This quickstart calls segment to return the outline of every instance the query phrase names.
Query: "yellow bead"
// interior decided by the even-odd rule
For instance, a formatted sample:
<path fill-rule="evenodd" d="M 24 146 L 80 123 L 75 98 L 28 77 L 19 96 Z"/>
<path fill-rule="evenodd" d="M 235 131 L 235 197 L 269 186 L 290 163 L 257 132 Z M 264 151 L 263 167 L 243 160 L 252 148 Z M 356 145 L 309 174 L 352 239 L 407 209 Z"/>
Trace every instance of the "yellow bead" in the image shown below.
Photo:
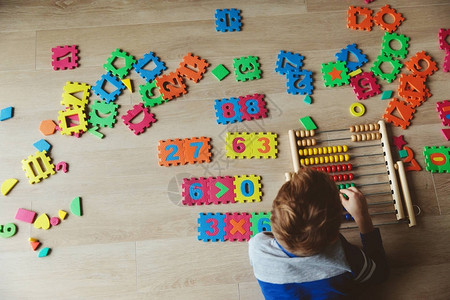
<path fill-rule="evenodd" d="M 347 145 L 343 145 L 343 152 L 347 152 L 348 150 L 348 146 Z"/>

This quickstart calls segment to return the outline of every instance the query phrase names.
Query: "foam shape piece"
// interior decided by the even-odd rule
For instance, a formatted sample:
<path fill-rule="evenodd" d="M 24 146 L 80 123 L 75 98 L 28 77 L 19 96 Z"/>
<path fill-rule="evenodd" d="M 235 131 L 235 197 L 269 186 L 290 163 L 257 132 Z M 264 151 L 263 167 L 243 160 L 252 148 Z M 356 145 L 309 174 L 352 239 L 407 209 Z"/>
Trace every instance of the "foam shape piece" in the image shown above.
<path fill-rule="evenodd" d="M 403 149 L 404 150 L 400 150 L 399 153 L 400 158 L 403 158 L 408 157 L 408 153 L 407 150 Z"/>
<path fill-rule="evenodd" d="M 404 136 L 402 135 L 398 136 L 399 137 L 395 136 L 392 136 L 393 142 L 393 143 L 397 148 L 399 151 L 402 150 L 403 146 L 407 144 L 404 140 Z"/>
<path fill-rule="evenodd" d="M 50 220 L 47 214 L 43 213 L 45 214 L 41 214 L 34 222 L 34 227 L 37 229 L 42 229 L 47 230 L 50 228 L 51 224 L 50 225 Z"/>
<path fill-rule="evenodd" d="M 89 99 L 91 86 L 86 83 L 71 82 L 67 82 L 63 89 L 64 91 L 62 95 L 63 100 L 61 101 L 61 105 L 68 107 L 78 107 L 82 109 L 89 103 Z"/>
<path fill-rule="evenodd" d="M 56 226 L 60 224 L 61 220 L 57 217 L 54 217 L 50 218 L 50 223 L 52 226 Z"/>
<path fill-rule="evenodd" d="M 304 101 L 305 103 L 310 105 L 311 103 L 312 105 L 312 97 L 311 99 L 310 95 L 306 95 L 304 99 Z"/>
<path fill-rule="evenodd" d="M 391 98 L 393 93 L 393 91 L 391 90 L 386 90 L 385 92 L 384 90 L 381 96 L 381 100 L 386 100 Z"/>
<path fill-rule="evenodd" d="M 358 69 L 354 71 L 353 71 L 348 74 L 350 77 L 353 77 L 357 75 L 362 73 L 362 69 Z"/>
<path fill-rule="evenodd" d="M 0 115 L 0 121 L 4 121 L 9 119 L 13 117 L 14 111 L 13 107 L 7 107 L 2 109 L 1 108 Z"/>
<path fill-rule="evenodd" d="M 180 139 L 176 139 L 172 140 L 160 140 L 158 146 L 158 151 L 159 165 L 162 166 L 183 165 L 186 163 L 184 157 L 185 150 L 184 149 L 184 140 Z"/>
<path fill-rule="evenodd" d="M 233 64 L 234 72 L 236 76 L 236 81 L 243 81 L 261 79 L 262 70 L 260 69 L 260 65 L 258 61 L 260 57 L 252 56 L 247 57 L 233 58 Z"/>
<path fill-rule="evenodd" d="M 70 205 L 70 209 L 72 213 L 73 214 L 77 216 L 82 216 L 83 213 L 82 208 L 82 202 L 80 197 L 77 197 L 72 200 Z"/>
<path fill-rule="evenodd" d="M 90 107 L 89 118 L 88 122 L 94 126 L 107 127 L 113 128 L 116 122 L 116 118 L 118 111 L 119 105 L 112 102 L 108 103 L 104 101 L 99 101 L 95 100 Z"/>
<path fill-rule="evenodd" d="M 78 61 L 79 59 L 78 54 L 79 52 L 76 45 L 67 45 L 63 46 L 59 46 L 51 49 L 52 53 L 52 65 L 54 70 L 58 70 L 73 69 L 79 67 Z"/>
<path fill-rule="evenodd" d="M 34 252 L 35 251 L 36 251 L 40 244 L 40 242 L 38 241 L 31 241 L 30 244 Z"/>
<path fill-rule="evenodd" d="M 211 146 L 210 141 L 212 140 L 208 137 L 193 137 L 184 139 L 184 157 L 185 163 L 193 164 L 196 163 L 203 163 L 211 161 Z"/>
<path fill-rule="evenodd" d="M 25 172 L 27 177 L 28 177 L 31 184 L 37 183 L 51 175 L 55 174 L 54 167 L 49 156 L 47 156 L 47 152 L 45 150 L 41 152 L 36 152 L 35 155 L 31 155 L 26 159 L 22 160 L 22 167 Z"/>
<path fill-rule="evenodd" d="M 271 214 L 270 212 L 266 213 L 262 212 L 263 213 L 252 212 L 251 215 L 250 223 L 252 224 L 250 229 L 252 233 L 251 235 L 252 237 L 256 235 L 257 233 L 265 231 L 266 232 L 270 232 L 271 230 L 271 224 L 270 220 Z"/>
<path fill-rule="evenodd" d="M 306 116 L 304 117 L 299 119 L 299 120 L 305 128 L 305 129 L 309 131 L 310 130 L 314 130 L 318 128 L 310 116 Z"/>
<path fill-rule="evenodd" d="M 450 129 L 441 129 L 441 132 L 446 140 L 449 141 L 450 139 Z"/>
<path fill-rule="evenodd" d="M 63 210 L 59 210 L 58 213 L 58 215 L 61 220 L 65 220 L 66 216 L 67 216 L 67 212 Z"/>
<path fill-rule="evenodd" d="M 40 258 L 45 257 L 49 255 L 51 251 L 51 248 L 46 247 L 46 248 L 41 249 L 38 254 L 39 259 Z"/>
<path fill-rule="evenodd" d="M 350 76 L 348 74 L 348 70 L 345 64 L 347 63 L 340 61 L 335 62 L 330 62 L 326 64 L 322 64 L 321 71 L 323 75 L 324 85 L 327 87 L 341 86 L 345 84 L 349 84 L 349 80 Z"/>
<path fill-rule="evenodd" d="M 8 195 L 8 194 L 14 187 L 18 182 L 18 180 L 14 178 L 9 178 L 2 183 L 1 188 L 1 192 L 4 196 Z"/>
<path fill-rule="evenodd" d="M 48 153 L 50 151 L 51 147 L 50 143 L 48 143 L 45 139 L 41 139 L 33 144 L 33 145 L 38 151 L 43 152 L 41 151 L 46 151 Z"/>
<path fill-rule="evenodd" d="M 122 79 L 128 75 L 133 66 L 136 62 L 135 58 L 131 55 L 124 51 L 118 48 L 111 53 L 111 55 L 107 60 L 106 64 L 103 65 L 103 67 L 107 71 L 108 71 L 113 75 L 118 77 Z M 122 59 L 124 62 L 124 66 L 120 68 L 117 68 L 114 64 L 118 59 Z"/>
<path fill-rule="evenodd" d="M 125 85 L 117 78 L 112 75 L 108 72 L 108 73 L 102 75 L 100 81 L 99 79 L 93 87 L 92 85 L 92 91 L 102 99 L 108 103 L 116 100 L 117 98 L 125 88 Z M 115 89 L 115 90 L 109 93 L 103 88 L 106 83 L 110 83 Z"/>
<path fill-rule="evenodd" d="M 225 227 L 225 239 L 229 241 L 249 241 L 251 234 L 250 225 L 250 221 L 251 215 L 247 213 L 226 213 L 225 222 L 226 226 Z"/>
<path fill-rule="evenodd" d="M 286 75 L 290 72 L 294 72 L 295 73 L 301 71 L 302 69 L 304 57 L 298 53 L 288 52 L 281 50 L 277 57 L 277 59 L 275 71 L 276 72 L 282 75 Z"/>
<path fill-rule="evenodd" d="M 31 237 L 27 240 L 30 242 L 34 242 L 38 241 L 38 239 Z"/>
<path fill-rule="evenodd" d="M 64 174 L 68 172 L 68 164 L 66 162 L 62 161 L 57 164 L 56 163 L 55 170 L 58 171 L 62 170 Z"/>
<path fill-rule="evenodd" d="M 19 208 L 16 214 L 15 219 L 18 220 L 28 223 L 32 224 L 33 223 L 37 213 L 36 212 L 21 208 Z"/>
<path fill-rule="evenodd" d="M 206 242 L 210 241 L 213 242 L 221 241 L 225 241 L 225 215 L 221 213 L 200 213 L 198 220 L 198 240 Z"/>
<path fill-rule="evenodd" d="M 216 31 L 219 32 L 226 32 L 241 31 L 242 24 L 241 21 L 241 15 L 240 17 L 241 10 L 233 8 L 231 9 L 216 9 L 215 14 L 215 19 Z"/>
<path fill-rule="evenodd" d="M 121 80 L 122 82 L 132 94 L 133 92 L 132 82 L 131 79 L 127 78 L 128 79 L 123 79 Z"/>
<path fill-rule="evenodd" d="M 420 51 L 422 52 L 418 52 L 406 62 L 404 64 L 407 68 L 407 69 L 411 71 L 413 75 L 416 75 L 424 77 L 430 76 L 436 72 L 438 70 L 436 62 L 428 55 L 427 55 L 425 51 Z M 426 67 L 422 67 L 422 65 L 426 65 Z M 420 63 L 423 62 L 422 64 Z"/>
<path fill-rule="evenodd" d="M 138 104 L 133 106 L 134 107 L 125 114 L 126 115 L 121 116 L 124 124 L 136 135 L 143 133 L 146 129 L 151 127 L 151 126 L 156 120 L 153 113 L 151 113 L 149 108 L 145 107 L 143 103 Z M 131 122 L 136 119 L 140 119 L 141 117 L 141 121 L 137 123 Z"/>
<path fill-rule="evenodd" d="M 103 134 L 98 131 L 99 127 L 95 126 L 91 128 L 87 131 L 91 134 L 97 137 L 98 138 L 102 139 L 104 136 L 104 134 Z"/>
<path fill-rule="evenodd" d="M 450 126 L 450 100 L 446 100 L 442 101 L 436 102 L 436 108 L 439 113 L 439 117 L 442 121 L 442 125 L 446 126 Z"/>
<path fill-rule="evenodd" d="M 244 132 L 240 133 L 236 132 L 227 132 L 225 139 L 226 141 L 226 157 L 233 159 L 239 158 L 240 159 L 245 158 L 249 158 L 253 157 L 253 146 L 255 138 L 255 133 L 248 133 Z"/>
<path fill-rule="evenodd" d="M 168 100 L 163 99 L 163 95 L 160 92 L 160 90 L 155 81 L 154 79 L 153 81 L 149 82 L 144 85 L 140 85 L 139 88 L 139 92 L 140 94 L 145 107 L 152 107 L 158 105 L 160 105 L 168 101 Z"/>
<path fill-rule="evenodd" d="M 439 48 L 442 50 L 450 51 L 450 45 L 447 41 L 447 38 L 450 34 L 450 29 L 440 28 L 438 35 L 439 41 Z"/>
<path fill-rule="evenodd" d="M 351 114 L 356 117 L 360 117 L 364 115 L 366 110 L 365 107 L 362 103 L 354 102 L 356 103 L 351 104 L 350 108 L 349 109 Z"/>
<path fill-rule="evenodd" d="M 216 78 L 218 81 L 222 81 L 224 78 L 230 74 L 230 72 L 223 64 L 219 64 L 218 66 L 214 68 L 211 72 Z"/>
<path fill-rule="evenodd" d="M 163 71 L 167 69 L 164 62 L 160 60 L 161 59 L 152 52 L 150 52 L 145 54 L 144 53 L 144 57 L 138 60 L 134 65 L 135 70 L 141 77 L 147 81 L 147 83 L 148 83 L 154 80 L 157 76 L 161 75 Z M 144 68 L 148 65 L 154 65 L 154 67 L 151 71 Z"/>
<path fill-rule="evenodd" d="M 68 135 L 79 134 L 87 131 L 87 127 L 88 123 L 86 119 L 84 108 L 74 107 L 58 112 L 58 118 L 60 131 L 62 135 Z M 72 122 L 72 120 L 78 121 L 78 125 L 76 122 Z"/>
<path fill-rule="evenodd" d="M 56 131 L 57 126 L 55 122 L 52 120 L 45 120 L 41 121 L 39 129 L 42 134 L 46 136 L 54 134 Z"/>
<path fill-rule="evenodd" d="M 17 227 L 15 224 L 11 223 L 8 223 L 4 225 L 0 225 L 0 237 L 4 238 L 8 238 L 13 236 L 15 235 L 17 231 Z"/>

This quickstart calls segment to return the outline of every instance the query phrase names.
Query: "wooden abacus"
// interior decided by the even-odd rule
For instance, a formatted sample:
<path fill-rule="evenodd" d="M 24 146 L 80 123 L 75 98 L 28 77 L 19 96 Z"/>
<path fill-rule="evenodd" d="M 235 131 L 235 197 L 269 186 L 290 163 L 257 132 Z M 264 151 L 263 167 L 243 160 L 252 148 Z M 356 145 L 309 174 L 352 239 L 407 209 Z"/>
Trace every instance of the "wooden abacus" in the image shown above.
<path fill-rule="evenodd" d="M 416 225 L 415 215 L 410 195 L 404 167 L 402 161 L 393 162 L 390 145 L 385 123 L 381 120 L 376 123 L 350 126 L 350 128 L 321 131 L 307 130 L 289 130 L 288 134 L 290 143 L 294 172 L 298 172 L 302 166 L 309 166 L 329 173 L 332 180 L 343 183 L 337 185 L 338 189 L 353 186 L 360 188 L 368 199 L 369 211 L 373 218 L 383 216 L 383 222 L 378 223 L 374 220 L 375 225 L 406 223 L 411 227 Z M 345 131 L 350 132 L 352 136 L 327 138 L 321 134 L 330 135 Z M 360 154 L 356 153 L 360 148 L 373 149 L 379 152 Z M 380 168 L 378 172 L 360 174 L 359 171 L 368 168 Z M 332 145 L 338 141 L 349 140 L 353 145 Z M 387 201 L 370 201 L 373 199 L 387 196 L 391 199 Z M 395 211 L 386 211 L 385 205 L 393 205 Z M 315 147 L 318 143 L 326 143 L 328 146 Z M 335 174 L 348 171 L 358 171 L 357 173 Z M 397 219 L 393 221 L 385 218 L 391 218 L 394 213 Z M 403 203 L 406 205 L 407 217 L 404 212 Z M 290 173 L 286 173 L 286 180 L 290 179 Z M 348 181 L 358 179 L 357 184 Z M 382 185 L 390 187 L 383 191 Z M 320 134 L 320 138 L 316 140 L 316 134 Z M 358 164 L 361 159 L 364 163 Z M 378 147 L 382 148 L 380 153 Z M 351 159 L 353 163 L 348 163 Z M 368 144 L 365 142 L 373 142 Z M 355 226 L 347 226 L 350 228 Z"/>

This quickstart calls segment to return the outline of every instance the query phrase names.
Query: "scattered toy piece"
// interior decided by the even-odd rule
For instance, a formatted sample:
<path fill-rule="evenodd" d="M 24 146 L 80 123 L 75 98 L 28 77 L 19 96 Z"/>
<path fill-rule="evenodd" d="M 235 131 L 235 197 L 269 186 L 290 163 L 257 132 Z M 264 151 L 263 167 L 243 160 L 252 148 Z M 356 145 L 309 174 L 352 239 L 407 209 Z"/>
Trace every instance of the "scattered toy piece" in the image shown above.
<path fill-rule="evenodd" d="M 349 84 L 349 79 L 348 70 L 345 66 L 345 62 L 338 61 L 336 62 L 331 62 L 326 64 L 322 64 L 321 71 L 323 75 L 324 85 L 328 87 L 340 86 L 344 84 Z"/>
<path fill-rule="evenodd" d="M 51 251 L 51 248 L 46 248 L 48 247 L 41 249 L 38 255 L 39 258 L 45 257 L 49 255 Z"/>
<path fill-rule="evenodd" d="M 88 130 L 89 133 L 101 139 L 105 136 L 104 135 L 98 131 L 99 127 L 95 126 Z"/>
<path fill-rule="evenodd" d="M 390 83 L 395 80 L 396 76 L 400 71 L 402 67 L 402 63 L 392 57 L 388 57 L 384 55 L 379 55 L 375 61 L 374 61 L 373 65 L 370 69 L 373 73 L 389 83 Z M 393 70 L 389 73 L 385 73 L 381 70 L 381 66 L 383 63 L 387 63 L 391 64 Z"/>
<path fill-rule="evenodd" d="M 11 223 L 8 223 L 4 225 L 0 225 L 0 237 L 4 238 L 8 238 L 13 236 L 15 235 L 17 231 L 17 227 L 15 224 Z"/>
<path fill-rule="evenodd" d="M 220 64 L 210 72 L 217 78 L 217 80 L 221 81 L 227 76 L 231 73 L 230 72 L 223 64 Z"/>
<path fill-rule="evenodd" d="M 258 61 L 260 57 L 252 56 L 247 57 L 233 58 L 233 64 L 234 72 L 236 76 L 236 81 L 243 81 L 261 79 L 262 70 L 260 69 L 260 65 Z"/>
<path fill-rule="evenodd" d="M 162 104 L 168 101 L 169 100 L 163 99 L 163 95 L 160 92 L 160 90 L 155 80 L 154 80 L 150 82 L 149 82 L 144 85 L 140 85 L 139 88 L 139 92 L 141 95 L 141 97 L 145 107 L 151 107 Z"/>
<path fill-rule="evenodd" d="M 366 110 L 364 105 L 361 103 L 356 102 L 352 104 L 351 104 L 350 108 L 350 112 L 353 116 L 358 117 L 360 117 L 364 115 Z"/>
<path fill-rule="evenodd" d="M 43 213 L 34 221 L 34 227 L 37 229 L 42 229 L 47 230 L 49 229 L 51 225 L 50 224 L 50 220 L 47 214 Z"/>
<path fill-rule="evenodd" d="M 395 136 L 392 136 L 393 142 L 393 143 L 397 148 L 399 151 L 402 150 L 403 146 L 407 144 L 404 140 L 404 136 L 402 135 L 398 136 L 399 137 Z"/>
<path fill-rule="evenodd" d="M 99 101 L 95 100 L 90 107 L 89 118 L 88 122 L 95 126 L 108 127 L 112 128 L 115 124 L 119 105 L 112 102 L 108 103 L 104 101 Z"/>
<path fill-rule="evenodd" d="M 450 173 L 450 148 L 443 146 L 436 147 L 436 146 L 431 147 L 425 146 L 423 154 L 425 158 L 425 162 L 427 165 L 425 170 L 435 173 L 435 172 L 442 173 Z"/>
<path fill-rule="evenodd" d="M 12 118 L 14 113 L 14 111 L 13 107 L 9 107 L 1 109 L 0 114 L 0 121 L 4 121 Z"/>
<path fill-rule="evenodd" d="M 77 216 L 82 216 L 83 211 L 82 210 L 82 202 L 80 197 L 77 197 L 72 200 L 70 205 L 70 209 L 72 213 L 73 214 Z"/>
<path fill-rule="evenodd" d="M 132 94 L 133 92 L 133 87 L 131 79 L 127 78 L 128 79 L 123 79 L 121 80 L 122 82 Z"/>
<path fill-rule="evenodd" d="M 366 99 L 372 97 L 381 93 L 381 88 L 376 79 L 373 72 L 363 72 L 351 78 L 350 79 L 350 84 L 353 88 L 353 90 L 356 95 L 358 100 Z"/>
<path fill-rule="evenodd" d="M 241 176 L 234 176 L 234 185 L 235 187 L 234 192 L 236 196 L 235 199 L 236 202 L 244 203 L 245 202 L 260 202 L 262 197 L 261 186 L 260 182 L 261 178 L 260 176 L 252 175 L 243 175 Z"/>
<path fill-rule="evenodd" d="M 209 193 L 209 189 L 208 180 L 202 177 L 200 178 L 183 178 L 182 187 L 182 195 L 183 199 L 182 204 L 191 206 L 194 205 L 210 204 L 209 200 L 210 198 Z"/>
<path fill-rule="evenodd" d="M 281 50 L 277 57 L 277 59 L 275 71 L 276 72 L 282 75 L 286 75 L 289 73 L 287 72 L 292 72 L 296 73 L 302 70 L 303 63 L 304 57 L 298 53 L 288 52 Z"/>
<path fill-rule="evenodd" d="M 450 140 L 450 129 L 441 129 L 441 131 L 445 139 L 448 141 Z"/>
<path fill-rule="evenodd" d="M 133 56 L 122 50 L 117 48 L 117 49 L 113 51 L 111 55 L 107 60 L 107 61 L 103 66 L 103 68 L 107 71 L 111 72 L 111 74 L 118 77 L 122 79 L 128 75 L 133 66 L 136 62 L 135 58 Z M 115 64 L 118 59 L 123 59 L 124 62 L 124 66 L 118 69 L 116 68 Z"/>
<path fill-rule="evenodd" d="M 375 15 L 373 18 L 373 21 L 384 30 L 390 33 L 391 33 L 397 30 L 397 29 L 402 23 L 405 20 L 402 15 L 392 8 L 387 4 L 381 8 Z M 384 19 L 385 14 L 386 15 L 390 15 L 393 19 L 394 21 L 391 23 L 387 23 Z"/>
<path fill-rule="evenodd" d="M 313 86 L 312 84 L 313 80 L 312 76 L 312 72 L 307 70 L 302 70 L 300 71 L 292 72 L 288 72 L 286 76 L 287 80 L 287 93 L 297 95 L 297 94 L 304 95 L 311 95 L 313 91 Z"/>
<path fill-rule="evenodd" d="M 383 117 L 385 121 L 391 123 L 396 126 L 405 129 L 409 126 L 415 112 L 415 108 L 413 108 L 408 102 L 401 101 L 396 98 L 392 98 L 392 100 L 390 101 Z M 397 114 L 400 118 L 396 116 Z M 396 113 L 396 115 L 393 114 Z"/>
<path fill-rule="evenodd" d="M 409 44 L 408 42 L 410 39 L 404 35 L 400 34 L 386 32 L 383 37 L 383 40 L 381 54 L 387 56 L 397 57 L 404 58 L 407 56 L 408 52 Z M 399 49 L 394 49 L 391 47 L 392 41 L 397 41 L 400 45 Z"/>
<path fill-rule="evenodd" d="M 411 57 L 409 61 L 405 62 L 404 64 L 407 68 L 407 69 L 411 71 L 413 75 L 421 76 L 422 77 L 426 77 L 430 76 L 438 70 L 436 62 L 432 60 L 432 58 L 428 55 L 427 55 L 425 51 L 421 51 L 416 53 L 415 56 Z M 426 67 L 421 67 L 421 62 L 425 62 L 426 63 Z"/>
<path fill-rule="evenodd" d="M 436 103 L 436 108 L 439 113 L 439 117 L 442 121 L 442 125 L 446 126 L 450 126 L 450 100 L 443 100 L 445 101 L 440 101 Z"/>
<path fill-rule="evenodd" d="M 172 72 L 168 74 L 156 77 L 155 81 L 157 86 L 158 86 L 164 100 L 170 100 L 180 96 L 187 93 L 187 88 L 184 82 L 184 78 L 180 76 L 178 72 Z"/>
<path fill-rule="evenodd" d="M 62 161 L 57 164 L 56 163 L 55 170 L 57 171 L 62 170 L 64 174 L 68 172 L 68 164 L 66 162 Z"/>
<path fill-rule="evenodd" d="M 51 146 L 45 139 L 41 139 L 33 144 L 33 145 L 38 151 L 43 152 L 41 151 L 46 151 L 48 153 L 50 150 Z"/>
<path fill-rule="evenodd" d="M 248 241 L 251 235 L 250 228 L 251 224 L 250 223 L 250 219 L 251 215 L 247 213 L 226 213 L 225 222 L 226 226 L 225 227 L 225 240 L 232 241 Z"/>
<path fill-rule="evenodd" d="M 8 195 L 8 194 L 14 187 L 18 182 L 18 180 L 14 178 L 9 178 L 2 183 L 1 188 L 1 192 L 4 196 Z"/>
<path fill-rule="evenodd" d="M 78 54 L 79 52 L 76 45 L 67 45 L 63 46 L 59 46 L 51 49 L 52 53 L 52 65 L 54 70 L 58 70 L 73 69 L 79 67 L 78 61 L 79 59 Z"/>
<path fill-rule="evenodd" d="M 59 210 L 58 213 L 58 215 L 61 220 L 65 220 L 66 216 L 67 216 L 67 212 L 63 210 Z"/>
<path fill-rule="evenodd" d="M 307 104 L 312 104 L 312 97 L 311 99 L 310 95 L 306 95 L 304 99 L 304 102 Z"/>
<path fill-rule="evenodd" d="M 374 11 L 368 8 L 350 6 L 347 12 L 347 28 L 355 30 L 370 31 L 372 30 L 373 24 L 373 19 L 372 15 Z M 365 17 L 359 22 L 358 24 L 358 20 L 361 17 Z"/>
<path fill-rule="evenodd" d="M 108 103 L 116 100 L 117 98 L 125 88 L 125 85 L 119 79 L 112 75 L 108 72 L 108 73 L 102 75 L 100 80 L 97 81 L 95 85 L 91 88 L 94 93 L 102 99 Z M 110 83 L 115 89 L 115 90 L 109 93 L 104 89 L 104 86 L 108 83 Z"/>
<path fill-rule="evenodd" d="M 242 24 L 241 21 L 241 15 L 240 17 L 241 10 L 233 8 L 231 9 L 216 9 L 215 13 L 215 17 L 216 31 L 225 32 L 241 31 Z"/>
<path fill-rule="evenodd" d="M 37 183 L 51 175 L 55 174 L 54 167 L 55 166 L 51 163 L 51 159 L 48 155 L 47 157 L 47 153 L 44 149 L 44 151 L 39 151 L 34 154 L 36 155 L 31 155 L 26 159 L 22 160 L 22 167 L 25 172 L 28 179 L 31 184 Z"/>
<path fill-rule="evenodd" d="M 18 220 L 28 223 L 32 224 L 34 221 L 36 216 L 36 212 L 21 208 L 19 208 L 16 214 L 15 219 Z"/>
<path fill-rule="evenodd" d="M 401 74 L 399 80 L 400 83 L 398 88 L 398 92 L 399 96 L 403 98 L 414 108 L 419 106 L 423 104 L 423 102 L 427 100 L 427 98 L 431 96 L 425 82 L 427 78 L 410 74 Z"/>
<path fill-rule="evenodd" d="M 54 134 L 56 131 L 57 126 L 55 122 L 52 120 L 43 120 L 40 124 L 40 125 L 39 129 L 42 134 L 46 136 Z"/>
<path fill-rule="evenodd" d="M 39 241 L 38 240 L 38 239 L 31 237 L 28 239 L 28 241 L 33 242 Z"/>
<path fill-rule="evenodd" d="M 348 74 L 351 78 L 356 76 L 357 75 L 362 73 L 362 69 L 358 69 L 354 71 L 349 73 L 350 74 Z"/>
<path fill-rule="evenodd" d="M 34 252 L 35 251 L 36 251 L 39 246 L 40 246 L 40 242 L 38 241 L 31 241 L 30 244 Z"/>
<path fill-rule="evenodd" d="M 205 72 L 206 72 L 207 68 L 210 64 L 206 60 L 192 54 L 193 53 L 189 53 L 183 57 L 183 60 L 180 64 L 177 70 L 180 76 L 184 77 L 197 83 L 202 79 Z"/>
<path fill-rule="evenodd" d="M 153 113 L 151 113 L 149 108 L 145 107 L 143 103 L 139 103 L 141 104 L 134 105 L 132 109 L 126 112 L 126 114 L 121 117 L 125 125 L 136 135 L 138 135 L 142 133 L 153 124 L 156 120 Z M 131 122 L 136 119 L 138 115 L 143 115 L 142 120 L 138 123 Z"/>
<path fill-rule="evenodd" d="M 221 241 L 225 241 L 225 215 L 221 213 L 200 213 L 198 220 L 198 240 L 206 242 L 210 241 L 213 242 Z"/>
<path fill-rule="evenodd" d="M 335 54 L 335 58 L 336 57 L 338 61 L 342 61 L 345 62 L 345 65 L 348 70 L 348 72 L 352 72 L 355 71 L 360 68 L 366 63 L 368 62 L 367 56 L 359 49 L 358 49 L 356 44 L 352 44 L 345 46 L 347 47 L 343 49 L 339 52 Z M 356 61 L 351 61 L 350 59 L 350 55 L 351 55 L 356 58 Z"/>
<path fill-rule="evenodd" d="M 60 224 L 61 220 L 57 217 L 54 217 L 50 218 L 50 223 L 52 226 L 56 226 Z"/>
<path fill-rule="evenodd" d="M 408 153 L 407 150 L 403 149 L 404 150 L 400 150 L 399 153 L 400 158 L 403 158 L 408 157 Z"/>
<path fill-rule="evenodd" d="M 147 81 L 147 83 L 148 83 L 154 80 L 157 76 L 161 75 L 163 71 L 167 69 L 164 62 L 160 60 L 160 58 L 156 56 L 153 52 L 150 52 L 145 54 L 143 58 L 138 60 L 134 65 L 135 70 L 141 77 Z M 151 70 L 144 69 L 148 65 L 154 65 L 154 68 Z"/>
<path fill-rule="evenodd" d="M 387 90 L 383 92 L 381 96 L 381 100 L 386 100 L 391 98 L 393 93 L 393 91 L 391 90 Z"/>
<path fill-rule="evenodd" d="M 58 114 L 59 128 L 62 135 L 75 135 L 80 134 L 87 131 L 87 126 L 88 124 L 84 110 L 84 108 L 74 107 L 62 111 L 59 111 Z"/>
<path fill-rule="evenodd" d="M 62 105 L 68 108 L 73 107 L 78 107 L 84 109 L 89 102 L 90 92 L 91 86 L 86 83 L 70 82 L 66 82 L 66 84 L 63 88 L 64 92 L 63 91 L 61 105 Z M 81 96 L 77 96 L 80 94 L 81 92 Z"/>
<path fill-rule="evenodd" d="M 317 127 L 313 120 L 312 120 L 310 116 L 306 116 L 304 117 L 299 119 L 299 120 L 302 124 L 306 130 L 313 130 L 317 129 Z"/>

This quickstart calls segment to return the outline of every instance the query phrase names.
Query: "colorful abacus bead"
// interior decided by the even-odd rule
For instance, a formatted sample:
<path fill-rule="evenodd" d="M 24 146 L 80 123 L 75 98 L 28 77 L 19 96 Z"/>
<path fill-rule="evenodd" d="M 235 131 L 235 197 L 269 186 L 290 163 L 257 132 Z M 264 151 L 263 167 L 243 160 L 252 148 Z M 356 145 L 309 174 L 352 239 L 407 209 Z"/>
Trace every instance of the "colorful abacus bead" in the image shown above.
<path fill-rule="evenodd" d="M 315 131 L 313 130 L 298 130 L 294 132 L 296 133 L 295 134 L 297 138 L 302 137 L 300 138 L 307 137 L 311 137 L 315 135 Z"/>
<path fill-rule="evenodd" d="M 298 146 L 304 146 L 302 147 L 309 146 L 315 146 L 317 143 L 316 139 L 312 138 L 313 139 L 308 139 L 298 140 L 297 143 Z"/>
<path fill-rule="evenodd" d="M 373 123 L 371 124 L 365 124 L 350 126 L 350 132 L 357 132 L 368 131 L 372 131 L 379 130 L 379 128 L 380 128 L 378 123 Z"/>
<path fill-rule="evenodd" d="M 351 136 L 352 143 L 353 142 L 365 141 L 376 140 L 380 140 L 381 138 L 381 133 L 377 132 L 375 133 L 355 134 Z"/>

